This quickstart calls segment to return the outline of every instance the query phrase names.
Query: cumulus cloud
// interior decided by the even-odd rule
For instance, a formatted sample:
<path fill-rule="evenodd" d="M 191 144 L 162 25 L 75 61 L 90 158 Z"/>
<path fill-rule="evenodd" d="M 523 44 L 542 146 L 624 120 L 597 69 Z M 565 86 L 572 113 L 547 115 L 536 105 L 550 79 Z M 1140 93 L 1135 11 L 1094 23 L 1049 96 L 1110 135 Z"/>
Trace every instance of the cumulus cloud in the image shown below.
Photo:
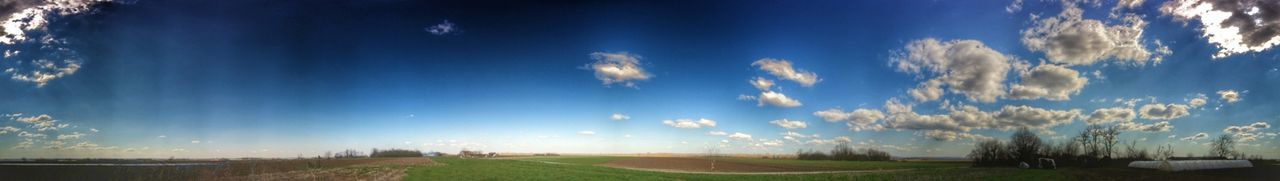
<path fill-rule="evenodd" d="M 804 87 L 811 87 L 819 80 L 816 74 L 808 71 L 795 69 L 790 61 L 779 59 L 765 58 L 753 62 L 752 65 L 758 67 L 762 70 L 781 79 L 794 81 Z"/>
<path fill-rule="evenodd" d="M 1220 50 L 1212 57 L 1220 58 L 1242 53 L 1263 51 L 1280 44 L 1280 1 L 1266 0 L 1171 0 L 1160 6 L 1160 11 L 1166 15 L 1170 15 L 1179 21 L 1186 22 L 1190 20 L 1199 20 L 1199 30 L 1203 33 L 1203 37 L 1216 46 Z"/>
<path fill-rule="evenodd" d="M 1210 136 L 1207 133 L 1201 132 L 1196 134 L 1195 135 L 1181 138 L 1180 140 L 1187 141 L 1196 141 L 1204 139 Z"/>
<path fill-rule="evenodd" d="M 593 131 L 581 131 L 577 133 L 580 135 L 584 135 L 589 136 L 597 134 Z"/>
<path fill-rule="evenodd" d="M 757 100 L 759 106 L 769 105 L 779 107 L 797 107 L 803 105 L 800 101 L 790 98 L 783 94 L 778 92 L 770 91 L 765 91 L 760 93 Z"/>
<path fill-rule="evenodd" d="M 1190 108 L 1186 105 L 1176 104 L 1158 104 L 1147 104 L 1142 106 L 1139 110 L 1139 114 L 1143 119 L 1158 120 L 1170 120 L 1179 118 L 1184 117 L 1190 115 L 1188 109 Z"/>
<path fill-rule="evenodd" d="M 455 24 L 452 23 L 448 20 L 444 20 L 441 23 L 425 28 L 426 31 L 432 34 L 437 35 L 445 35 L 450 34 L 455 32 Z"/>
<path fill-rule="evenodd" d="M 44 114 L 35 116 L 23 117 L 16 116 L 9 118 L 20 122 L 29 124 L 29 127 L 37 130 L 38 131 L 44 131 L 57 130 L 60 128 L 65 128 L 69 126 L 69 124 L 62 123 L 58 123 L 59 121 L 55 119 L 51 116 Z"/>
<path fill-rule="evenodd" d="M 711 131 L 707 133 L 707 135 L 718 136 L 723 136 L 728 135 L 728 133 L 721 131 Z"/>
<path fill-rule="evenodd" d="M 56 139 L 59 140 L 66 140 L 79 139 L 87 134 L 76 132 L 74 132 L 70 134 L 62 134 L 58 135 Z"/>
<path fill-rule="evenodd" d="M 737 132 L 734 133 L 729 135 L 728 137 L 731 139 L 742 141 L 750 141 L 752 140 L 752 136 L 748 134 Z"/>
<path fill-rule="evenodd" d="M 0 63 L 3 67 L 3 73 L 9 75 L 12 80 L 34 83 L 38 87 L 42 87 L 53 80 L 72 75 L 80 69 L 83 61 L 78 51 L 72 45 L 72 41 L 58 33 L 57 28 L 49 25 L 58 25 L 66 23 L 59 23 L 63 17 L 82 13 L 90 10 L 95 4 L 111 2 L 110 0 L 53 0 L 48 1 L 8 1 L 0 2 L 0 11 L 7 19 L 0 23 L 0 28 L 3 34 L 0 38 L 0 44 L 4 45 L 2 49 L 5 61 Z"/>
<path fill-rule="evenodd" d="M 1193 108 L 1200 107 L 1206 104 L 1207 102 L 1208 101 L 1204 98 L 1202 97 L 1198 97 L 1196 98 L 1192 98 L 1192 99 L 1188 101 L 1188 105 Z"/>
<path fill-rule="evenodd" d="M 1005 11 L 1009 13 L 1013 13 L 1021 10 L 1023 5 L 1023 0 L 1014 0 L 1012 3 L 1005 7 Z"/>
<path fill-rule="evenodd" d="M 1168 121 L 1163 121 L 1150 124 L 1146 124 L 1135 122 L 1124 122 L 1116 125 L 1122 130 L 1138 131 L 1153 132 L 1167 132 L 1173 128 L 1174 126 L 1168 123 Z"/>
<path fill-rule="evenodd" d="M 884 113 L 878 110 L 870 109 L 857 109 L 851 112 L 844 112 L 840 109 L 833 108 L 828 110 L 818 111 L 812 114 L 817 116 L 828 122 L 833 122 L 846 121 L 850 129 L 854 131 L 860 131 L 864 129 L 872 129 L 879 130 L 884 128 L 875 123 L 880 120 L 882 120 L 886 117 Z"/>
<path fill-rule="evenodd" d="M 962 105 L 950 109 L 948 114 L 919 114 L 912 111 L 910 105 L 901 104 L 895 99 L 889 99 L 884 106 L 888 112 L 888 116 L 884 121 L 884 127 L 900 130 L 915 130 L 926 131 L 933 130 L 963 132 L 967 132 L 976 128 L 996 128 L 996 130 L 1009 130 L 1020 127 L 1037 128 L 1042 131 L 1052 127 L 1063 125 L 1068 125 L 1080 116 L 1080 109 L 1062 110 L 1056 110 L 1028 107 L 1028 105 L 1008 105 L 994 112 L 986 112 L 970 105 Z"/>
<path fill-rule="evenodd" d="M 986 136 L 975 134 L 951 131 L 935 130 L 929 130 L 924 133 L 924 136 L 927 138 L 939 141 L 951 141 L 959 139 L 968 139 L 976 141 L 989 140 L 995 139 L 994 138 Z"/>
<path fill-rule="evenodd" d="M 717 123 L 713 120 L 702 118 L 696 120 L 690 119 L 686 119 L 664 120 L 662 124 L 666 125 L 678 128 L 693 129 L 705 127 L 715 127 Z"/>
<path fill-rule="evenodd" d="M 0 135 L 3 135 L 9 133 L 15 133 L 19 131 L 20 131 L 20 129 L 15 127 L 10 126 L 6 126 L 4 127 L 0 127 Z"/>
<path fill-rule="evenodd" d="M 930 80 L 925 81 L 917 88 L 909 90 L 909 94 L 918 101 L 931 101 L 940 98 L 942 94 L 942 86 L 946 86 L 948 91 L 964 95 L 972 101 L 988 103 L 995 102 L 997 98 L 1005 95 L 1005 87 L 1003 83 L 1010 68 L 1010 58 L 1003 54 L 989 48 L 979 41 L 973 40 L 957 40 L 942 42 L 935 39 L 924 39 L 914 41 L 908 44 L 903 51 L 891 59 L 891 64 L 896 66 L 897 71 L 915 74 L 920 77 L 933 76 Z"/>
<path fill-rule="evenodd" d="M 759 99 L 755 96 L 749 95 L 742 94 L 738 95 L 736 99 L 738 100 L 745 101 L 750 101 Z"/>
<path fill-rule="evenodd" d="M 625 115 L 620 113 L 614 113 L 608 118 L 611 120 L 617 121 L 621 121 L 630 119 L 630 116 Z"/>
<path fill-rule="evenodd" d="M 1229 126 L 1223 129 L 1223 133 L 1233 134 L 1238 141 L 1243 142 L 1250 142 L 1256 140 L 1260 137 L 1260 133 L 1256 133 L 1260 130 L 1270 128 L 1269 123 L 1265 122 L 1256 122 L 1248 125 L 1236 126 Z"/>
<path fill-rule="evenodd" d="M 807 125 L 804 121 L 796 120 L 781 119 L 779 120 L 770 121 L 770 123 L 783 128 L 788 129 L 796 129 L 805 128 L 808 126 Z"/>
<path fill-rule="evenodd" d="M 937 115 L 922 115 L 912 111 L 912 106 L 899 103 L 896 99 L 891 99 L 884 105 L 889 114 L 885 121 L 885 127 L 895 129 L 920 130 L 935 130 L 959 132 L 966 132 L 973 129 L 994 129 L 1007 130 L 1024 127 L 1028 128 L 1046 130 L 1052 127 L 1069 124 L 1080 116 L 1080 110 L 1075 109 L 1069 110 L 1054 110 L 1032 107 L 1024 105 L 1017 106 L 1007 105 L 998 110 L 989 112 L 980 110 L 976 107 L 965 105 L 949 108 L 949 114 Z"/>
<path fill-rule="evenodd" d="M 1135 112 L 1130 108 L 1119 107 L 1110 108 L 1098 109 L 1094 111 L 1090 115 L 1085 121 L 1088 124 L 1100 124 L 1116 122 L 1131 122 L 1135 116 Z"/>
<path fill-rule="evenodd" d="M 757 77 L 754 79 L 748 82 L 756 88 L 762 91 L 769 91 L 770 89 L 774 84 L 773 80 L 766 79 L 762 77 Z"/>
<path fill-rule="evenodd" d="M 596 61 L 585 66 L 594 71 L 597 79 L 601 80 L 604 85 L 621 84 L 627 87 L 636 87 L 636 82 L 646 80 L 653 76 L 644 70 L 640 65 L 640 56 L 623 52 L 614 53 L 596 52 L 590 55 Z"/>
<path fill-rule="evenodd" d="M 1240 100 L 1240 96 L 1239 93 L 1233 90 L 1221 90 L 1216 92 L 1219 94 L 1221 100 L 1226 102 L 1228 103 L 1232 103 L 1236 102 Z"/>
<path fill-rule="evenodd" d="M 1144 65 L 1150 61 L 1154 64 L 1159 64 L 1158 59 L 1152 58 L 1164 55 L 1155 55 L 1144 47 L 1141 41 L 1143 30 L 1147 24 L 1140 16 L 1133 14 L 1126 14 L 1119 17 L 1121 23 L 1114 25 L 1107 25 L 1102 21 L 1082 18 L 1083 10 L 1079 8 L 1075 2 L 1063 1 L 1063 12 L 1055 16 L 1036 20 L 1034 26 L 1022 31 L 1022 42 L 1030 51 L 1042 52 L 1050 62 L 1071 65 L 1088 65 L 1102 60 L 1113 59 L 1124 64 Z"/>
<path fill-rule="evenodd" d="M 1089 79 L 1080 75 L 1078 71 L 1052 64 L 1042 64 L 1021 75 L 1021 83 L 1015 84 L 1010 87 L 1010 92 L 1009 97 L 1017 99 L 1036 99 L 1043 98 L 1048 100 L 1059 101 L 1070 100 L 1069 96 L 1079 93 L 1089 81 Z"/>

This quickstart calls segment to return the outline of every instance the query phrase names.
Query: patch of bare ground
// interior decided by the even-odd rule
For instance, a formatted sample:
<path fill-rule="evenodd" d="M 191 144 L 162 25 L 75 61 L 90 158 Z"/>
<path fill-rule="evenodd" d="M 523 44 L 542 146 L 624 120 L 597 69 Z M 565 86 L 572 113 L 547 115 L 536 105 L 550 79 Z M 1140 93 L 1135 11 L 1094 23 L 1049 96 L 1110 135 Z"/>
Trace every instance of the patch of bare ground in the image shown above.
<path fill-rule="evenodd" d="M 749 174 L 753 173 L 762 174 L 800 174 L 860 172 L 870 172 L 903 171 L 901 170 L 874 170 L 852 171 L 835 168 L 808 166 L 784 165 L 776 165 L 756 163 L 749 163 L 721 160 L 715 160 L 712 168 L 713 160 L 703 158 L 681 157 L 635 157 L 621 159 L 605 163 L 598 165 L 602 166 L 638 170 L 667 172 L 688 173 L 710 173 Z"/>

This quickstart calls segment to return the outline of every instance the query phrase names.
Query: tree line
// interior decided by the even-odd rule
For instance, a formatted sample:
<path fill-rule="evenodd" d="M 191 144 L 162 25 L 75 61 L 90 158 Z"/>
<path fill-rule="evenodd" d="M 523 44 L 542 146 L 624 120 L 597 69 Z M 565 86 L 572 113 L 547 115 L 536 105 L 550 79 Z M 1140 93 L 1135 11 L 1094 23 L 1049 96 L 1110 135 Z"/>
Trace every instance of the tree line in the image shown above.
<path fill-rule="evenodd" d="M 831 149 L 830 154 L 815 150 L 801 150 L 797 151 L 797 159 L 804 160 L 830 160 L 853 161 L 886 161 L 891 159 L 891 155 L 886 152 L 872 148 L 854 149 L 849 143 L 842 143 Z"/>
<path fill-rule="evenodd" d="M 422 152 L 417 150 L 397 149 L 384 149 L 380 150 L 376 148 L 373 148 L 370 153 L 366 155 L 365 153 L 354 149 L 349 149 L 335 153 L 327 152 L 325 153 L 324 158 L 357 158 L 380 157 L 423 157 Z"/>
<path fill-rule="evenodd" d="M 1155 152 L 1151 152 L 1144 148 L 1139 147 L 1136 140 L 1128 144 L 1121 144 L 1119 137 L 1122 129 L 1116 126 L 1106 127 L 1099 125 L 1092 125 L 1087 127 L 1070 140 L 1058 143 L 1042 141 L 1037 135 L 1026 128 L 1021 128 L 1011 135 L 1008 142 L 993 139 L 978 142 L 975 147 L 967 156 L 971 159 L 974 166 L 1016 166 L 1022 163 L 1034 165 L 1042 158 L 1054 159 L 1055 166 L 1071 166 L 1094 167 L 1117 163 L 1126 163 L 1139 160 L 1163 160 L 1173 158 L 1175 153 L 1171 145 L 1159 145 Z M 1211 141 L 1209 157 L 1199 157 L 1193 159 L 1225 159 L 1229 158 L 1246 159 L 1246 155 L 1235 149 L 1236 140 L 1231 134 L 1223 134 Z M 1189 153 L 1187 157 L 1194 157 Z"/>

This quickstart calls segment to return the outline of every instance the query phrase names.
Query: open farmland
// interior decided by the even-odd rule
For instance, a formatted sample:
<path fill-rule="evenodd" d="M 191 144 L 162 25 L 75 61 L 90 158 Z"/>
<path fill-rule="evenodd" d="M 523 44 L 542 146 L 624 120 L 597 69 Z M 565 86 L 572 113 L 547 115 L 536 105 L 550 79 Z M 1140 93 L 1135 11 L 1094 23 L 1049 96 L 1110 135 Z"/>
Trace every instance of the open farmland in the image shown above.
<path fill-rule="evenodd" d="M 170 161 L 130 162 L 126 163 L 112 162 L 41 163 L 37 164 L 27 163 L 19 164 L 15 163 L 0 165 L 0 177 L 4 180 L 82 180 L 89 178 L 100 180 L 312 180 L 316 179 L 331 180 L 400 180 L 406 168 L 411 166 L 432 165 L 432 160 L 425 158 L 364 158 L 360 159 L 302 159 L 258 160 L 200 161 Z"/>
<path fill-rule="evenodd" d="M 710 159 L 695 157 L 626 157 L 604 156 L 560 156 L 556 157 L 531 157 L 488 159 L 462 159 L 450 157 L 434 158 L 439 164 L 408 169 L 406 180 L 627 180 L 1267 180 L 1280 177 L 1280 167 L 1273 162 L 1257 162 L 1253 168 L 1169 172 L 1154 170 L 1130 168 L 1116 165 L 1097 168 L 1083 168 L 1071 167 L 1054 170 L 1038 169 L 1023 169 L 1004 167 L 970 167 L 971 163 L 962 161 L 823 161 L 730 157 L 716 159 L 717 169 L 709 169 Z"/>
<path fill-rule="evenodd" d="M 1002 168 L 968 168 L 963 164 L 949 162 L 857 162 L 818 164 L 814 166 L 801 166 L 811 161 L 789 160 L 771 160 L 748 158 L 728 158 L 722 161 L 718 160 L 716 164 L 737 165 L 750 165 L 749 168 L 768 168 L 772 170 L 714 170 L 720 173 L 688 173 L 676 171 L 655 171 L 639 170 L 615 167 L 638 161 L 655 163 L 662 162 L 672 163 L 671 167 L 686 168 L 686 165 L 674 165 L 686 162 L 697 163 L 700 158 L 638 157 L 543 157 L 500 159 L 475 159 L 437 158 L 436 161 L 443 164 L 409 169 L 407 180 L 436 180 L 440 179 L 485 180 L 839 180 L 862 179 L 885 180 L 975 180 L 988 179 L 1035 180 L 1056 180 L 1063 179 L 1058 172 L 1047 170 L 1022 170 Z M 855 172 L 790 174 L 774 173 L 778 171 L 811 171 L 814 170 L 842 170 Z M 751 174 L 752 171 L 759 173 L 763 171 L 770 174 Z M 874 166 L 851 166 L 853 165 L 876 165 Z"/>

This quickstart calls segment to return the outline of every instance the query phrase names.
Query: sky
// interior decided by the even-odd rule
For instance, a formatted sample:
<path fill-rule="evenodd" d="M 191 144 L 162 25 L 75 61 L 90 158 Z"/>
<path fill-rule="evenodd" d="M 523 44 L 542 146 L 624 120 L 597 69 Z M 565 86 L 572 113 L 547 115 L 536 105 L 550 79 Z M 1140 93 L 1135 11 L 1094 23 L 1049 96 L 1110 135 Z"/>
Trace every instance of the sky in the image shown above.
<path fill-rule="evenodd" d="M 0 158 L 138 158 L 309 157 L 346 149 L 394 148 L 449 152 L 465 149 L 515 153 L 702 153 L 710 147 L 741 154 L 790 154 L 802 149 L 826 150 L 839 143 L 884 150 L 901 157 L 964 157 L 979 140 L 1006 140 L 1015 129 L 1028 128 L 1048 142 L 1063 143 L 1091 124 L 1123 129 L 1121 141 L 1149 149 L 1168 144 L 1179 154 L 1208 154 L 1208 140 L 1223 134 L 1240 138 L 1238 149 L 1247 154 L 1280 159 L 1276 124 L 1280 117 L 1280 23 L 1280 4 L 1264 1 L 1137 0 L 893 1 L 548 1 L 540 2 L 379 0 L 375 1 L 155 0 L 86 0 L 0 1 L 3 59 L 0 92 Z"/>

